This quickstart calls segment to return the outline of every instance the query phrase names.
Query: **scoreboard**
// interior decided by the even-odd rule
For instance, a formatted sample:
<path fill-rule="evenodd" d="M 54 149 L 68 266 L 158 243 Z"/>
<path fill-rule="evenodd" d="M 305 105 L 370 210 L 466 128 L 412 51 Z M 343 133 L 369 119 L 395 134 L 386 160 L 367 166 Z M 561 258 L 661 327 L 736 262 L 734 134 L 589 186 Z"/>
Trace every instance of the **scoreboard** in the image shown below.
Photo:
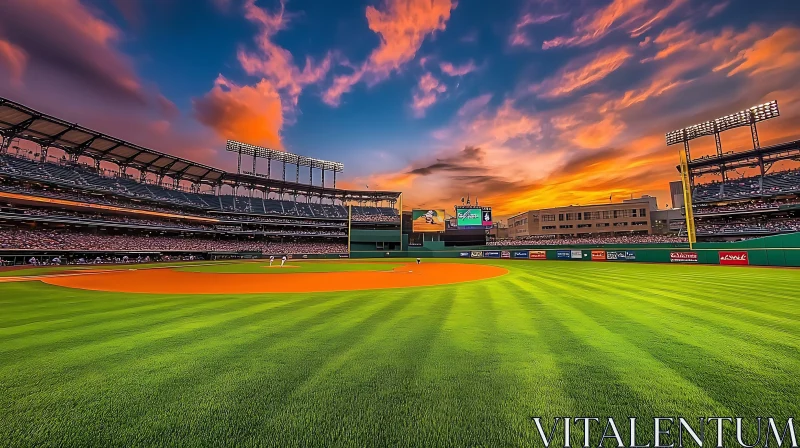
<path fill-rule="evenodd" d="M 492 212 L 491 207 L 458 206 L 456 208 L 456 222 L 459 229 L 472 230 L 490 227 L 493 225 Z"/>

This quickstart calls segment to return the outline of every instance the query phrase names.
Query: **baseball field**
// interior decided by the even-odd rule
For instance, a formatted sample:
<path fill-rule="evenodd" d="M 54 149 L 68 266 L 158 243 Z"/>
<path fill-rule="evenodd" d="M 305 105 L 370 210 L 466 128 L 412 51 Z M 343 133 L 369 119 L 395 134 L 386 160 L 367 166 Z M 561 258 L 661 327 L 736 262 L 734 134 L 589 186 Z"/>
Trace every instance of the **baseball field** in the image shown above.
<path fill-rule="evenodd" d="M 220 446 L 543 446 L 532 417 L 591 416 L 626 418 L 732 416 L 785 418 L 800 415 L 800 271 L 791 269 L 622 263 L 489 260 L 360 261 L 290 262 L 283 269 L 258 261 L 159 267 L 14 270 L 0 273 L 0 446 Z M 574 428 L 574 446 L 582 445 L 582 431 Z M 749 426 L 744 437 L 756 440 Z M 652 427 L 641 428 L 643 441 Z"/>

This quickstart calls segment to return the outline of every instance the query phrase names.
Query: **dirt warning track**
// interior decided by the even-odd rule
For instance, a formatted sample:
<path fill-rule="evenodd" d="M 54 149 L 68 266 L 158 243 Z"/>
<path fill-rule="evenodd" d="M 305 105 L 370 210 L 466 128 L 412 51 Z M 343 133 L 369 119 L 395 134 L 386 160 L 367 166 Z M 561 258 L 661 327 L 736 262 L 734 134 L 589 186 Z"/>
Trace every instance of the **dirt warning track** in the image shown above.
<path fill-rule="evenodd" d="M 224 294 L 318 292 L 345 291 L 442 285 L 493 278 L 506 274 L 507 270 L 501 267 L 473 264 L 445 263 L 409 263 L 388 271 L 365 271 L 271 274 L 211 273 L 179 271 L 170 269 L 151 269 L 124 271 L 112 271 L 90 275 L 39 278 L 42 282 L 53 285 L 87 290 L 134 293 L 169 294 Z"/>

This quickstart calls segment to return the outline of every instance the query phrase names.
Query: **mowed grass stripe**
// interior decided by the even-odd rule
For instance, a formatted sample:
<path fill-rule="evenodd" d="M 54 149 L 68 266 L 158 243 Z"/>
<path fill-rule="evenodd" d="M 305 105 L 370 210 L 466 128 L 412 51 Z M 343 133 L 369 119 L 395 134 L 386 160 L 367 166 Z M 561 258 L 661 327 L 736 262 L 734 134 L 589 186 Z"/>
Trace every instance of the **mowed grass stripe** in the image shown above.
<path fill-rule="evenodd" d="M 59 445 L 64 446 L 215 445 L 232 440 L 243 446 L 401 446 L 532 446 L 540 442 L 530 416 L 586 415 L 647 418 L 656 415 L 797 415 L 800 405 L 792 398 L 800 383 L 791 373 L 798 367 L 796 319 L 800 312 L 796 294 L 800 280 L 787 270 L 710 268 L 687 266 L 488 260 L 468 260 L 508 268 L 507 276 L 478 282 L 422 288 L 337 293 L 228 296 L 127 295 L 70 290 L 33 283 L 0 284 L 0 297 L 12 305 L 0 319 L 0 439 L 15 445 Z M 578 446 L 582 435 L 576 429 L 573 442 Z"/>
<path fill-rule="evenodd" d="M 728 305 L 715 302 L 713 298 L 720 294 L 719 290 L 710 293 L 706 290 L 693 290 L 679 291 L 674 288 L 662 288 L 654 289 L 651 282 L 637 282 L 609 281 L 602 277 L 590 277 L 591 281 L 586 281 L 587 276 L 568 274 L 558 276 L 554 275 L 547 277 L 555 281 L 562 279 L 569 279 L 573 282 L 582 283 L 586 288 L 595 285 L 603 285 L 607 288 L 622 292 L 627 291 L 637 296 L 640 300 L 649 301 L 655 305 L 662 305 L 676 309 L 675 304 L 683 305 L 681 309 L 692 308 L 689 313 L 701 317 L 708 315 L 720 316 L 724 322 L 735 327 L 753 325 L 777 329 L 786 331 L 780 337 L 790 343 L 796 342 L 796 326 L 790 317 L 774 315 L 768 313 L 754 312 Z M 739 294 L 732 289 L 724 293 L 730 295 Z M 705 313 L 710 309 L 716 309 L 715 313 Z M 665 300 L 650 300 L 654 297 L 659 297 Z M 763 294 L 773 294 L 767 291 Z"/>
<path fill-rule="evenodd" d="M 617 359 L 617 363 L 609 363 L 608 367 L 643 401 L 656 401 L 662 407 L 666 407 L 674 416 L 683 411 L 701 414 L 712 410 L 724 410 L 699 388 L 630 342 L 624 335 L 617 332 L 618 328 L 607 321 L 597 321 L 587 315 L 570 300 L 550 301 L 536 299 L 548 305 L 544 309 L 567 330 L 572 333 L 575 340 L 582 341 L 601 357 Z M 542 277 L 526 276 L 531 280 L 542 285 L 544 290 L 554 290 L 551 294 L 561 291 L 571 296 L 579 296 L 586 293 L 570 286 L 568 281 L 549 280 Z M 606 288 L 604 295 L 613 295 L 613 289 Z M 662 377 L 663 381 L 650 381 L 653 376 Z"/>
<path fill-rule="evenodd" d="M 360 319 L 364 310 L 352 306 L 353 302 L 363 304 L 367 307 L 380 305 L 364 301 L 353 301 L 344 297 L 328 301 L 320 300 L 317 306 L 295 309 L 294 318 L 275 316 L 271 324 L 265 322 L 249 326 L 244 322 L 218 329 L 220 333 L 211 337 L 195 335 L 194 342 L 184 341 L 180 344 L 166 344 L 162 346 L 145 346 L 121 359 L 109 358 L 103 367 L 104 377 L 110 383 L 103 383 L 99 390 L 87 386 L 99 380 L 94 374 L 98 366 L 88 365 L 71 380 L 65 383 L 61 380 L 37 394 L 15 400 L 13 396 L 9 397 L 15 405 L 24 406 L 28 400 L 35 402 L 50 399 L 57 403 L 66 396 L 84 403 L 91 403 L 93 396 L 107 394 L 115 397 L 111 404 L 115 405 L 110 409 L 94 410 L 87 404 L 81 414 L 69 413 L 64 425 L 77 428 L 91 426 L 98 430 L 115 420 L 124 417 L 128 420 L 139 415 L 145 415 L 152 420 L 153 403 L 183 402 L 187 390 L 198 390 L 198 382 L 214 383 L 220 372 L 235 366 L 238 360 L 248 359 L 249 342 L 260 347 L 267 338 L 274 336 L 277 343 L 282 340 L 276 336 L 281 333 L 296 331 L 298 335 L 307 336 L 309 328 L 320 324 L 336 325 L 341 315 L 337 315 L 336 310 L 350 308 L 351 314 Z M 138 391 L 134 396 L 115 396 L 115 390 L 120 386 Z M 206 406 L 208 395 L 201 397 L 186 402 L 193 406 L 200 405 L 200 410 Z M 197 409 L 185 409 L 177 412 L 172 416 L 180 420 L 182 416 L 196 414 Z M 80 439 L 85 436 L 77 431 L 70 436 Z M 46 417 L 40 424 L 50 425 Z M 82 395 L 76 397 L 73 391 L 81 391 Z M 106 391 L 106 384 L 115 385 Z M 130 375 L 134 371 L 141 375 Z M 162 418 L 165 410 L 160 410 Z M 159 337 L 158 342 L 166 341 Z M 74 418 L 81 419 L 75 423 Z"/>
<path fill-rule="evenodd" d="M 497 347 L 502 367 L 514 377 L 514 393 L 504 397 L 503 409 L 509 430 L 508 437 L 504 444 L 508 446 L 532 446 L 538 439 L 538 434 L 530 419 L 535 416 L 551 416 L 560 415 L 567 409 L 579 409 L 579 404 L 566 388 L 569 376 L 561 364 L 559 355 L 554 352 L 548 340 L 549 326 L 542 321 L 549 316 L 542 313 L 542 303 L 535 298 L 542 292 L 529 284 L 522 284 L 504 277 L 496 289 L 497 293 L 493 295 L 498 321 L 499 339 L 504 342 Z"/>
<path fill-rule="evenodd" d="M 741 327 L 761 328 L 758 335 L 770 342 L 779 346 L 781 352 L 785 351 L 785 347 L 790 346 L 797 333 L 796 326 L 782 326 L 778 328 L 772 328 L 756 321 L 761 317 L 743 316 L 731 312 L 726 309 L 722 312 L 723 318 L 716 315 L 720 313 L 710 313 L 708 307 L 697 304 L 694 297 L 698 292 L 688 292 L 684 294 L 679 294 L 672 290 L 661 288 L 654 289 L 651 282 L 644 290 L 639 286 L 633 286 L 598 279 L 588 280 L 581 276 L 573 276 L 568 274 L 564 276 L 542 276 L 555 281 L 564 280 L 590 291 L 598 286 L 604 290 L 613 289 L 613 294 L 598 296 L 613 302 L 618 297 L 625 297 L 629 300 L 624 303 L 616 303 L 620 306 L 633 307 L 644 303 L 643 311 L 650 314 L 661 313 L 664 319 L 674 320 L 676 312 L 681 315 L 681 319 L 676 320 L 686 325 L 687 321 L 699 326 L 713 329 L 714 331 L 732 335 L 737 338 L 742 334 Z M 781 318 L 782 322 L 789 320 Z"/>
<path fill-rule="evenodd" d="M 184 444 L 212 444 L 220 431 L 236 427 L 236 432 L 227 434 L 243 440 L 265 423 L 275 418 L 268 418 L 257 425 L 252 418 L 264 419 L 290 400 L 298 388 L 307 383 L 322 369 L 350 346 L 351 340 L 399 311 L 410 303 L 400 297 L 388 300 L 344 302 L 337 315 L 326 314 L 303 320 L 299 326 L 292 326 L 269 337 L 257 338 L 240 347 L 235 356 L 226 357 L 222 376 L 198 381 L 177 400 L 170 401 L 161 411 L 165 415 L 189 420 L 181 431 L 171 434 Z M 220 430 L 211 429 L 208 436 L 197 430 L 195 426 L 209 422 Z M 255 415 L 242 408 L 242 399 L 262 411 Z M 219 397 L 212 406 L 199 406 L 207 396 Z M 155 438 L 137 441 L 145 444 L 158 444 L 166 441 Z M 275 359 L 294 359 L 293 363 L 275 362 Z M 135 438 L 138 433 L 134 431 L 130 435 Z M 142 424 L 151 423 L 145 419 Z"/>
<path fill-rule="evenodd" d="M 263 430 L 252 440 L 264 439 L 271 433 L 284 433 L 298 435 L 289 444 L 351 444 L 360 439 L 380 439 L 390 444 L 401 443 L 397 436 L 407 433 L 414 421 L 403 418 L 419 409 L 413 381 L 433 342 L 452 299 L 446 295 L 431 292 L 425 301 L 415 300 L 414 295 L 404 291 L 390 293 L 391 297 L 399 297 L 403 304 L 393 314 L 359 327 L 360 332 L 314 371 L 313 375 L 292 391 L 274 412 L 268 412 L 252 423 Z M 360 411 L 351 412 L 354 407 Z"/>
<path fill-rule="evenodd" d="M 770 413 L 783 416 L 789 416 L 787 407 L 775 406 L 791 390 L 798 367 L 797 360 L 785 354 L 769 354 L 774 357 L 771 361 L 763 354 L 770 352 L 772 348 L 729 338 L 716 339 L 712 331 L 693 332 L 688 335 L 669 330 L 669 324 L 662 319 L 647 319 L 639 312 L 626 312 L 624 305 L 603 303 L 597 299 L 575 298 L 586 314 L 594 318 L 615 318 L 629 341 L 706 391 L 716 401 L 724 405 L 734 415 L 744 415 L 755 410 L 755 415 L 766 415 Z M 759 391 L 765 378 L 769 378 L 773 386 L 767 391 Z M 663 343 L 661 339 L 652 336 L 660 332 L 669 337 L 670 344 Z M 723 347 L 709 351 L 708 347 Z"/>
<path fill-rule="evenodd" d="M 345 302 L 349 299 L 340 296 L 328 303 L 318 297 L 303 295 L 289 295 L 263 301 L 254 296 L 241 296 L 240 306 L 227 308 L 223 312 L 213 309 L 199 311 L 209 316 L 193 316 L 197 308 L 189 308 L 182 314 L 169 320 L 153 322 L 143 321 L 141 331 L 128 331 L 109 337 L 98 331 L 103 329 L 102 325 L 92 334 L 86 335 L 74 341 L 62 344 L 59 351 L 46 351 L 47 355 L 43 360 L 49 368 L 59 368 L 66 371 L 75 366 L 100 361 L 109 357 L 124 356 L 128 353 L 136 353 L 139 349 L 157 353 L 160 347 L 168 348 L 186 343 L 196 343 L 221 336 L 227 329 L 245 327 L 251 321 L 259 322 L 268 312 L 271 319 L 280 319 L 287 313 L 307 314 L 315 311 L 315 304 L 322 306 Z M 17 363 L 0 366 L 0 376 L 10 370 L 16 375 L 24 376 L 29 373 L 26 369 L 35 365 L 32 359 L 17 357 Z M 106 325 L 114 325 L 115 321 L 109 321 Z"/>

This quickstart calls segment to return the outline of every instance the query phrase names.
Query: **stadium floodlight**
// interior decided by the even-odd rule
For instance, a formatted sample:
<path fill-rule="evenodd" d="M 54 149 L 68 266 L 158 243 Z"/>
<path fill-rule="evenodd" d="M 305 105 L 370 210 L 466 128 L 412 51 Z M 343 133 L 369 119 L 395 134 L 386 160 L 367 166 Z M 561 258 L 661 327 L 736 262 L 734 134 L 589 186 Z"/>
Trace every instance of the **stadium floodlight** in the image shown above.
<path fill-rule="evenodd" d="M 758 122 L 778 117 L 780 114 L 777 101 L 774 100 L 769 102 L 757 105 L 741 111 L 718 118 L 714 120 L 705 122 L 666 133 L 666 144 L 669 146 L 689 141 L 704 136 L 714 135 L 729 130 L 740 127 L 749 126 L 753 126 Z"/>
<path fill-rule="evenodd" d="M 258 146 L 232 140 L 228 140 L 226 144 L 226 151 L 235 152 L 249 156 L 259 158 L 269 159 L 274 161 L 283 162 L 293 165 L 302 166 L 321 169 L 326 171 L 343 172 L 343 163 L 337 162 L 327 161 L 294 154 L 286 152 Z"/>

